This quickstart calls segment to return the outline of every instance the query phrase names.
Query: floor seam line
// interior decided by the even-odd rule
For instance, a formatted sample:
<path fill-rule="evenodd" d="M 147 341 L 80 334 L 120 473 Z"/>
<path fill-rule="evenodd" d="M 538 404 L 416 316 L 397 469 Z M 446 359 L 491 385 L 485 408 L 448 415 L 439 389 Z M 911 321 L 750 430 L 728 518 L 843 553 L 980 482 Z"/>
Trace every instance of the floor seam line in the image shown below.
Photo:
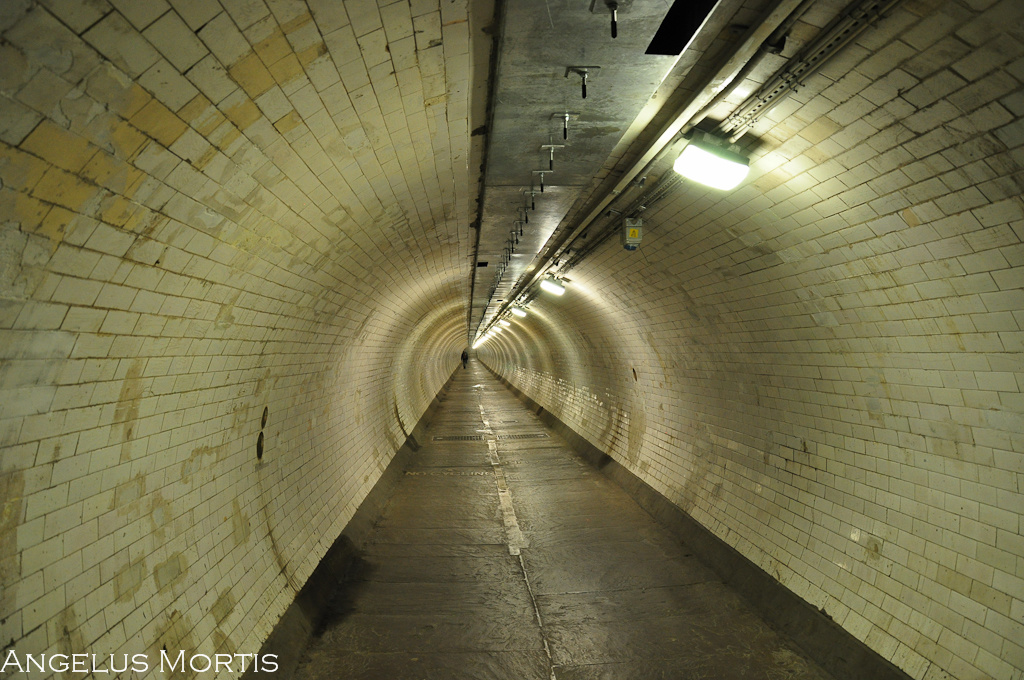
<path fill-rule="evenodd" d="M 533 607 L 544 652 L 548 662 L 549 680 L 556 680 L 555 667 L 536 596 L 535 596 L 521 551 L 527 544 L 519 526 L 512 503 L 511 493 L 507 486 L 497 449 L 498 443 L 490 426 L 483 404 L 479 403 L 480 414 L 486 433 L 485 437 L 488 445 L 488 456 L 491 462 L 499 497 L 510 555 L 517 557 L 525 585 Z"/>
<path fill-rule="evenodd" d="M 523 557 L 519 553 L 518 558 L 525 584 L 533 606 L 535 615 L 538 625 L 542 643 L 546 657 L 547 657 L 550 671 L 550 680 L 557 680 L 555 673 L 555 667 L 549 644 L 547 638 L 543 621 L 539 608 L 538 602 L 529 579 L 528 572 Z"/>

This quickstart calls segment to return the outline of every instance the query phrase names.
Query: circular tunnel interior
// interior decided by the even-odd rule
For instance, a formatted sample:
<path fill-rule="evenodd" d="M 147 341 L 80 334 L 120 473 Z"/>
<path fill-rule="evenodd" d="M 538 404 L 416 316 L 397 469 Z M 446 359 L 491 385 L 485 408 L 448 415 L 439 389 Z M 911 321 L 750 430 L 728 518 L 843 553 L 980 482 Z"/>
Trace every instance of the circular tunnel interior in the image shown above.
<path fill-rule="evenodd" d="M 156 652 L 163 649 L 258 650 L 457 370 L 463 351 L 869 648 L 915 679 L 1020 678 L 1024 664 L 1024 121 L 1024 10 L 1017 1 L 709 2 L 674 53 L 648 53 L 666 20 L 666 2 L 620 2 L 612 38 L 606 3 L 241 0 L 8 0 L 0 9 L 0 633 L 6 653 Z M 711 189 L 674 171 L 676 156 L 707 132 L 750 166 L 734 190 Z M 643 227 L 638 245 L 626 243 L 626 218 Z M 561 297 L 538 288 L 543 278 L 562 281 Z"/>

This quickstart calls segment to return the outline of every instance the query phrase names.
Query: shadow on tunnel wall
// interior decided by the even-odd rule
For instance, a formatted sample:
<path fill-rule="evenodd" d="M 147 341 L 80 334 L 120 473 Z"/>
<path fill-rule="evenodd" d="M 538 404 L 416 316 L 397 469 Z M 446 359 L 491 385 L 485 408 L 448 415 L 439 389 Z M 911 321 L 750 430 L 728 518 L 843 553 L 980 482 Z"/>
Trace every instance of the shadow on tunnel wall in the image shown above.
<path fill-rule="evenodd" d="M 274 672 L 260 672 L 250 668 L 241 677 L 245 680 L 260 678 L 292 678 L 311 638 L 331 622 L 331 618 L 343 615 L 348 594 L 340 585 L 364 567 L 359 551 L 383 511 L 404 471 L 408 467 L 431 420 L 443 399 L 448 385 L 455 374 L 454 370 L 444 385 L 434 396 L 428 407 L 419 419 L 341 533 L 336 539 L 296 595 L 294 600 L 278 620 L 260 649 L 259 655 L 276 655 L 278 667 Z"/>

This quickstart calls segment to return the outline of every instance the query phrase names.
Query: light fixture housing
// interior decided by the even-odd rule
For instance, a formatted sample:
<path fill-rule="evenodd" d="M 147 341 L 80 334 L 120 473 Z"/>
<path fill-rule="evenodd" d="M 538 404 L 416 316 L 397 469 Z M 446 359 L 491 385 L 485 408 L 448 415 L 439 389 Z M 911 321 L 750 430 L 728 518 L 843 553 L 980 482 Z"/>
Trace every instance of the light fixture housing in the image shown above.
<path fill-rule="evenodd" d="M 558 281 L 552 278 L 546 278 L 540 281 L 540 288 L 545 291 L 553 294 L 557 296 L 560 296 L 564 294 L 565 290 L 564 286 Z"/>
<path fill-rule="evenodd" d="M 745 178 L 749 171 L 749 159 L 730 149 L 727 141 L 698 130 L 693 136 L 673 165 L 675 171 L 687 178 L 710 187 L 722 190 L 729 190 L 735 187 Z"/>
<path fill-rule="evenodd" d="M 510 311 L 514 315 L 518 317 L 522 318 L 527 316 L 527 312 L 523 309 L 519 307 L 512 307 Z"/>
<path fill-rule="evenodd" d="M 511 326 L 511 323 L 506 320 L 502 319 L 497 322 L 502 326 L 507 327 Z"/>

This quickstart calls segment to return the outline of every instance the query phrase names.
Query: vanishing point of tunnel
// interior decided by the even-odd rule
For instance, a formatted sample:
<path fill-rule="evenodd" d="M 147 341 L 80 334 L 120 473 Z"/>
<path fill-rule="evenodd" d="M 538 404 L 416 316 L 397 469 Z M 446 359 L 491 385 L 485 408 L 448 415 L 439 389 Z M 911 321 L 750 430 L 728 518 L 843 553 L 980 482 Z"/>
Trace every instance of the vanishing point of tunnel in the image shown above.
<path fill-rule="evenodd" d="M 278 678 L 565 680 L 657 679 L 1024 680 L 1024 2 L 1011 0 L 0 0 L 0 677 L 13 679 Z"/>

